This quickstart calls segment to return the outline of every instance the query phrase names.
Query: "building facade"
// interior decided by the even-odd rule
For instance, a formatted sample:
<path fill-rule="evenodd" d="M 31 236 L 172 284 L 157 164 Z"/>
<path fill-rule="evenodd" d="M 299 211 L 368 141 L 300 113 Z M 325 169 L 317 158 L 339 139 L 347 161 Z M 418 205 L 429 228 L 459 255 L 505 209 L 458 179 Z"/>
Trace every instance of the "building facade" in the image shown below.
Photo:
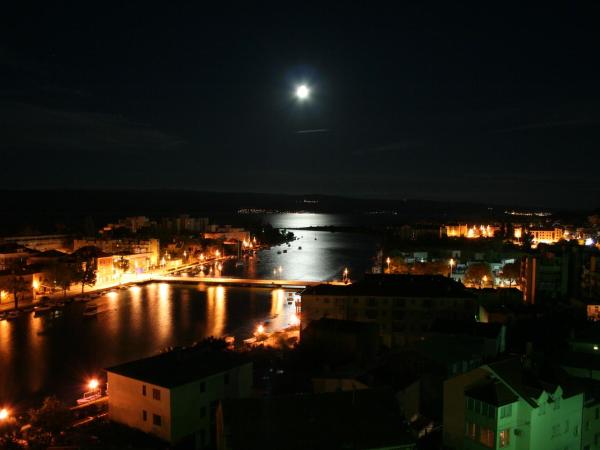
<path fill-rule="evenodd" d="M 517 359 L 511 359 L 482 367 L 448 380 L 444 384 L 444 405 L 443 410 L 444 430 L 443 439 L 445 447 L 453 449 L 553 449 L 576 450 L 582 448 L 582 421 L 584 405 L 584 392 L 539 379 L 523 369 L 521 361 Z"/>
<path fill-rule="evenodd" d="M 251 363 L 230 352 L 220 352 L 191 348 L 162 354 L 107 369 L 109 392 L 109 420 L 122 424 L 156 436 L 167 442 L 174 444 L 185 442 L 192 443 L 195 448 L 207 448 L 213 444 L 216 412 L 218 401 L 228 398 L 242 398 L 250 396 L 253 380 Z"/>
<path fill-rule="evenodd" d="M 403 345 L 418 339 L 425 333 L 429 331 L 434 320 L 439 319 L 472 319 L 477 312 L 477 307 L 474 296 L 464 290 L 462 285 L 442 276 L 390 275 L 367 275 L 364 280 L 350 285 L 318 285 L 305 289 L 302 294 L 302 305 L 301 320 L 303 329 L 312 321 L 325 318 L 377 323 L 383 343 L 389 346 Z"/>

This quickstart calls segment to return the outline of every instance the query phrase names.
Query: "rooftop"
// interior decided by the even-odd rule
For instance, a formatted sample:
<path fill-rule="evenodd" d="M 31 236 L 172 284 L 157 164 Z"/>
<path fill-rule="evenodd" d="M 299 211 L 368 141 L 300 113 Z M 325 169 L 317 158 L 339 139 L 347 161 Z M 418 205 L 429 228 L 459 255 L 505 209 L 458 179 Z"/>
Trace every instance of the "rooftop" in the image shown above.
<path fill-rule="evenodd" d="M 518 400 L 518 396 L 513 393 L 507 386 L 497 380 L 490 379 L 477 384 L 465 390 L 465 395 L 467 396 L 495 406 L 501 406 L 515 402 Z"/>
<path fill-rule="evenodd" d="M 303 295 L 364 296 L 382 296 L 387 297 L 391 296 L 414 297 L 432 297 L 469 298 L 474 296 L 467 292 L 462 284 L 442 275 L 419 275 L 387 274 L 385 275 L 366 275 L 364 279 L 348 285 L 336 285 L 324 284 L 308 287 L 303 291 Z"/>
<path fill-rule="evenodd" d="M 247 359 L 238 353 L 224 350 L 220 351 L 204 347 L 192 347 L 179 349 L 142 359 L 107 368 L 106 371 L 167 388 L 171 388 L 182 385 L 214 375 L 248 363 Z"/>
<path fill-rule="evenodd" d="M 225 400 L 222 405 L 224 422 L 227 432 L 228 448 L 249 450 L 256 449 L 264 450 L 285 448 L 290 450 L 346 448 L 351 449 L 360 449 L 392 447 L 416 442 L 408 428 L 402 426 L 403 419 L 391 391 L 364 389 L 352 391 L 318 394 L 307 394 L 269 398 Z"/>

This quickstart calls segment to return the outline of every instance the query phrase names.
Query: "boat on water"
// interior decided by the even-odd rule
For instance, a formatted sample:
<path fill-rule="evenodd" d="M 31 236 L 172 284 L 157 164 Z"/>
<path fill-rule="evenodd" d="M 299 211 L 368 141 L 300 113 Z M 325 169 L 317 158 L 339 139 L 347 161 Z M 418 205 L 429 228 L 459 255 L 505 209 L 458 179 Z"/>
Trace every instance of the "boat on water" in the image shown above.
<path fill-rule="evenodd" d="M 281 254 L 282 252 L 281 251 L 277 251 L 277 254 Z"/>
<path fill-rule="evenodd" d="M 299 245 L 298 250 L 302 250 L 302 247 L 300 246 Z"/>
<path fill-rule="evenodd" d="M 283 253 L 287 253 L 287 250 L 283 250 Z"/>
<path fill-rule="evenodd" d="M 20 314 L 19 311 L 11 311 L 7 314 L 6 319 L 7 320 L 13 320 L 19 317 Z"/>
<path fill-rule="evenodd" d="M 91 318 L 96 317 L 98 313 L 97 306 L 93 304 L 88 304 L 90 305 L 87 305 L 82 315 L 86 318 Z"/>
<path fill-rule="evenodd" d="M 49 313 L 52 311 L 52 306 L 48 305 L 39 305 L 34 308 L 34 316 L 37 316 L 35 317 Z"/>

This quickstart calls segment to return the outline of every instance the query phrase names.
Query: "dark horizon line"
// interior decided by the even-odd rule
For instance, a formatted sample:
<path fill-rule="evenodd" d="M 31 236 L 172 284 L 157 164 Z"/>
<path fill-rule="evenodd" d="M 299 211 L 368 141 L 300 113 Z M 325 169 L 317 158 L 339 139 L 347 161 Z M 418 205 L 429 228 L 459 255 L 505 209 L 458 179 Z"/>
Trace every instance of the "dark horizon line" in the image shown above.
<path fill-rule="evenodd" d="M 469 206 L 498 209 L 517 209 L 529 212 L 536 212 L 543 211 L 555 214 L 560 212 L 581 213 L 600 210 L 600 207 L 578 208 L 571 208 L 564 206 L 559 207 L 527 206 L 515 204 L 511 205 L 496 203 L 484 203 L 475 201 L 459 200 L 446 200 L 412 197 L 401 197 L 351 196 L 336 194 L 302 193 L 295 194 L 291 193 L 279 193 L 259 191 L 231 191 L 170 187 L 153 188 L 139 187 L 104 187 L 100 188 L 88 187 L 75 188 L 71 187 L 23 188 L 0 188 L 0 193 L 51 192 L 99 192 L 117 192 L 121 191 L 140 192 L 182 192 L 213 195 L 235 195 L 239 196 L 248 195 L 285 198 L 296 198 L 307 197 L 351 201 L 372 201 L 390 203 L 401 202 L 405 203 L 414 202 Z"/>

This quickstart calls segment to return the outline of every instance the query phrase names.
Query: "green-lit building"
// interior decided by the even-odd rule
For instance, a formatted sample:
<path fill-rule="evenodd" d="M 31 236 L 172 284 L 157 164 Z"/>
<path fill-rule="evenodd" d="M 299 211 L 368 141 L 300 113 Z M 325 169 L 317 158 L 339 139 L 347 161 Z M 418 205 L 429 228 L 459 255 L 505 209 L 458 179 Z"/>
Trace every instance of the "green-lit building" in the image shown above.
<path fill-rule="evenodd" d="M 521 449 L 525 450 L 548 449 L 577 450 L 582 448 L 582 429 L 584 406 L 584 394 L 582 389 L 574 386 L 570 379 L 559 374 L 537 374 L 517 357 L 509 360 L 486 365 L 448 380 L 444 383 L 443 435 L 444 445 L 453 449 Z"/>

